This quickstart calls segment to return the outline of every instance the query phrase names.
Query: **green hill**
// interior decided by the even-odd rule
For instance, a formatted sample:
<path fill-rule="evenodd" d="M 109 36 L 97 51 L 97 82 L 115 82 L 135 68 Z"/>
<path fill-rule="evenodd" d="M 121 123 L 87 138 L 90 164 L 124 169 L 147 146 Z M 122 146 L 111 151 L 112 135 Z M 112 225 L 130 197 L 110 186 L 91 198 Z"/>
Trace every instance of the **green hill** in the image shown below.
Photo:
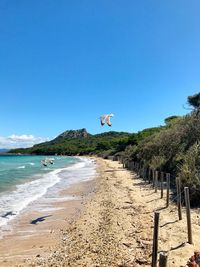
<path fill-rule="evenodd" d="M 88 133 L 86 129 L 81 129 L 79 130 L 68 130 L 64 132 L 51 141 L 34 145 L 33 147 L 24 149 L 23 148 L 10 150 L 9 153 L 35 154 L 41 155 L 39 154 L 52 155 L 56 154 L 69 155 L 76 155 L 97 154 L 101 153 L 104 151 L 108 151 L 115 153 L 119 150 L 119 146 L 116 144 L 126 143 L 131 134 L 126 132 L 118 132 L 112 131 L 100 134 L 93 135 Z"/>

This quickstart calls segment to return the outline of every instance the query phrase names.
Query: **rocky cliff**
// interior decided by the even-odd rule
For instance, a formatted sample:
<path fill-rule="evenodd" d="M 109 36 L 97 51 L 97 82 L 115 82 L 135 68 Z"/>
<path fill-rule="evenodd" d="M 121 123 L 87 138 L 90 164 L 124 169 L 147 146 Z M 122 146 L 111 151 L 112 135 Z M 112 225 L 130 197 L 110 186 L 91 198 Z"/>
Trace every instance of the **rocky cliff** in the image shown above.
<path fill-rule="evenodd" d="M 77 130 L 68 130 L 60 134 L 56 139 L 59 138 L 59 139 L 64 138 L 68 138 L 66 139 L 71 138 L 69 139 L 74 138 L 84 138 L 88 136 L 89 134 L 85 128 Z"/>

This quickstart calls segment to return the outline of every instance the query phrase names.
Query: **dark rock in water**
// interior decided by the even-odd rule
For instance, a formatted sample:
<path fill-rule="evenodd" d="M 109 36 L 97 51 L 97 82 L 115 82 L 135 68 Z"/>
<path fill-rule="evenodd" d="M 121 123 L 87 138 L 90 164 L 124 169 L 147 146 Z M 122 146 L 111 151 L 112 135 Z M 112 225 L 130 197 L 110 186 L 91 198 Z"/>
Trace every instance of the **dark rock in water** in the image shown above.
<path fill-rule="evenodd" d="M 68 130 L 59 135 L 56 139 L 59 138 L 59 139 L 62 138 L 83 138 L 88 136 L 89 135 L 86 129 L 84 127 L 83 129 L 75 130 Z"/>

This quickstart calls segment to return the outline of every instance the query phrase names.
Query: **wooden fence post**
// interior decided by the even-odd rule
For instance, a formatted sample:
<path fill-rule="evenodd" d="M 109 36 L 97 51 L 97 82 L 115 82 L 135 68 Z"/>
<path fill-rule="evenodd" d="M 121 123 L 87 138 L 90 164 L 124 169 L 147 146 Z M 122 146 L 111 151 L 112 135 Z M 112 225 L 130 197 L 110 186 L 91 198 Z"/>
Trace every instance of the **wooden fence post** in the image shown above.
<path fill-rule="evenodd" d="M 136 162 L 134 162 L 134 170 L 136 173 Z"/>
<path fill-rule="evenodd" d="M 135 171 L 135 162 L 133 160 L 133 171 Z"/>
<path fill-rule="evenodd" d="M 160 172 L 156 171 L 155 172 L 155 193 L 157 193 L 158 183 L 158 173 Z"/>
<path fill-rule="evenodd" d="M 188 187 L 184 187 L 185 200 L 186 206 L 187 223 L 188 235 L 188 243 L 191 244 L 192 244 L 192 230 L 191 221 L 190 206 L 189 192 L 189 188 Z"/>
<path fill-rule="evenodd" d="M 127 158 L 126 163 L 126 167 L 128 170 L 129 166 L 129 162 Z"/>
<path fill-rule="evenodd" d="M 146 185 L 147 179 L 147 169 L 148 168 L 144 167 L 143 172 L 143 178 L 145 182 Z"/>
<path fill-rule="evenodd" d="M 136 173 L 138 176 L 138 163 L 136 163 Z"/>
<path fill-rule="evenodd" d="M 152 178 L 153 182 L 152 180 L 153 184 L 153 189 L 155 186 L 155 169 L 152 169 Z"/>
<path fill-rule="evenodd" d="M 140 165 L 141 164 L 137 163 L 137 175 L 139 176 Z"/>
<path fill-rule="evenodd" d="M 181 199 L 181 186 L 180 179 L 178 176 L 176 179 L 177 196 L 177 200 L 178 212 L 179 220 L 182 220 L 182 214 Z"/>
<path fill-rule="evenodd" d="M 144 175 L 144 165 L 141 170 L 141 176 L 143 180 L 145 176 Z"/>
<path fill-rule="evenodd" d="M 154 226 L 153 241 L 153 245 L 152 258 L 152 262 L 151 267 L 155 267 L 157 266 L 157 262 L 158 246 L 158 238 L 159 222 L 159 217 L 160 213 L 159 212 L 155 212 L 154 215 Z"/>
<path fill-rule="evenodd" d="M 131 169 L 133 172 L 134 168 L 134 163 L 135 162 L 131 161 Z"/>
<path fill-rule="evenodd" d="M 142 168 L 143 168 L 140 162 L 139 167 L 139 177 L 142 178 Z"/>
<path fill-rule="evenodd" d="M 132 161 L 129 161 L 129 170 L 133 169 L 132 168 Z"/>
<path fill-rule="evenodd" d="M 169 200 L 170 186 L 170 174 L 168 173 L 166 174 L 167 184 L 167 194 L 166 203 L 166 207 L 170 206 L 169 205 Z"/>
<path fill-rule="evenodd" d="M 142 179 L 146 180 L 145 179 L 145 167 L 143 165 L 142 170 Z"/>
<path fill-rule="evenodd" d="M 161 252 L 159 255 L 159 267 L 167 267 L 167 257 L 168 257 L 167 253 Z"/>
<path fill-rule="evenodd" d="M 164 174 L 165 173 L 161 172 L 161 180 L 160 184 L 161 188 L 161 200 L 163 197 L 163 182 Z"/>
<path fill-rule="evenodd" d="M 125 164 L 125 168 L 128 169 L 128 159 L 126 159 Z"/>
<path fill-rule="evenodd" d="M 139 178 L 141 178 L 141 164 L 139 162 L 138 173 Z"/>
<path fill-rule="evenodd" d="M 151 175 L 152 171 L 150 167 L 149 166 L 148 179 L 149 185 L 151 182 Z"/>

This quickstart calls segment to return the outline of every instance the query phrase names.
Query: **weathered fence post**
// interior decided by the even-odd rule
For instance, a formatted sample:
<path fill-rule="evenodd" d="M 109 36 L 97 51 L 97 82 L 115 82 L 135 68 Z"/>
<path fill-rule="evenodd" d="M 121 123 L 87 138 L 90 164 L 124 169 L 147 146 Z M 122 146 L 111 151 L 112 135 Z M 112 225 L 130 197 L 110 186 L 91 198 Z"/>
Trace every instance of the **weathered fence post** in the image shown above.
<path fill-rule="evenodd" d="M 154 215 L 154 225 L 153 240 L 153 245 L 152 258 L 152 262 L 151 267 L 155 267 L 157 266 L 157 262 L 158 246 L 158 238 L 159 222 L 159 217 L 160 213 L 159 212 L 155 212 Z"/>
<path fill-rule="evenodd" d="M 158 183 L 158 171 L 155 171 L 155 193 L 157 193 Z"/>
<path fill-rule="evenodd" d="M 145 167 L 143 165 L 142 170 L 142 177 L 144 181 L 145 179 Z"/>
<path fill-rule="evenodd" d="M 143 177 L 146 185 L 147 179 L 147 169 L 148 168 L 144 167 L 143 172 Z"/>
<path fill-rule="evenodd" d="M 137 161 L 136 167 L 136 171 L 138 176 L 139 167 L 139 163 Z"/>
<path fill-rule="evenodd" d="M 170 186 L 170 174 L 168 173 L 166 174 L 167 186 L 167 194 L 166 203 L 166 207 L 170 206 L 169 205 L 169 200 Z"/>
<path fill-rule="evenodd" d="M 135 162 L 131 161 L 131 169 L 133 172 L 134 168 L 134 163 Z"/>
<path fill-rule="evenodd" d="M 160 176 L 161 180 L 160 184 L 161 190 L 161 200 L 163 197 L 163 182 L 164 174 L 165 173 L 161 172 L 161 178 Z"/>
<path fill-rule="evenodd" d="M 178 212 L 179 220 L 182 220 L 182 214 L 181 199 L 181 184 L 180 179 L 178 176 L 176 179 L 177 196 L 177 200 Z"/>
<path fill-rule="evenodd" d="M 186 206 L 187 223 L 188 235 L 188 243 L 191 244 L 192 244 L 192 231 L 191 220 L 190 205 L 189 193 L 189 189 L 188 187 L 184 187 L 185 200 Z"/>
<path fill-rule="evenodd" d="M 133 171 L 135 171 L 135 162 L 133 160 Z"/>
<path fill-rule="evenodd" d="M 155 169 L 152 169 L 152 177 L 153 189 L 155 186 Z"/>
<path fill-rule="evenodd" d="M 133 169 L 132 168 L 132 161 L 129 161 L 129 170 Z"/>
<path fill-rule="evenodd" d="M 125 159 L 122 159 L 123 168 L 125 168 Z"/>
<path fill-rule="evenodd" d="M 151 175 L 152 171 L 150 167 L 149 166 L 148 178 L 148 182 L 150 185 L 151 181 Z"/>
<path fill-rule="evenodd" d="M 139 162 L 138 173 L 139 178 L 141 178 L 141 164 Z"/>
<path fill-rule="evenodd" d="M 167 257 L 168 257 L 167 253 L 161 252 L 159 255 L 159 267 L 167 267 Z"/>
<path fill-rule="evenodd" d="M 128 167 L 127 166 L 127 161 L 128 160 L 124 159 L 124 168 Z"/>
<path fill-rule="evenodd" d="M 127 164 L 127 168 L 129 171 L 130 167 L 130 161 L 128 159 Z"/>
<path fill-rule="evenodd" d="M 141 169 L 141 176 L 143 180 L 145 176 L 144 175 L 144 165 Z"/>
<path fill-rule="evenodd" d="M 142 168 L 143 168 L 140 162 L 139 167 L 139 177 L 142 178 Z"/>

